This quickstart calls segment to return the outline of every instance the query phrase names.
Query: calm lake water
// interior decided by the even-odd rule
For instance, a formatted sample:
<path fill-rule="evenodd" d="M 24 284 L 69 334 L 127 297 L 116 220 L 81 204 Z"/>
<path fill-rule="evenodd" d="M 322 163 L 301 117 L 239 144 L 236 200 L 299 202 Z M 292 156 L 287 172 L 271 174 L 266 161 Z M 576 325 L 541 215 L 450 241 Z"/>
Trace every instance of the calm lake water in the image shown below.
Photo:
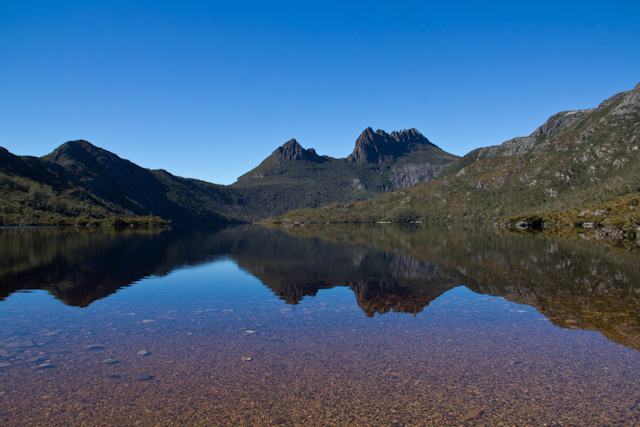
<path fill-rule="evenodd" d="M 486 229 L 457 229 L 410 226 L 373 225 L 367 226 L 235 227 L 211 231 L 166 231 L 147 232 L 83 229 L 0 229 L 0 426 L 295 426 L 300 425 L 407 426 L 640 426 L 640 276 L 638 259 L 594 244 L 516 234 Z"/>

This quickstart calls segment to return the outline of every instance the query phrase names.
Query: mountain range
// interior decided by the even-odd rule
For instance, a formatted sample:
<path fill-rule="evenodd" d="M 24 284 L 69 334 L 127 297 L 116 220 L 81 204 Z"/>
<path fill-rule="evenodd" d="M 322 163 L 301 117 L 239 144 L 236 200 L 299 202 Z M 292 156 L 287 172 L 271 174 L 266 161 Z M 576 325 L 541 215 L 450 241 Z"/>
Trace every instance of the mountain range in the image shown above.
<path fill-rule="evenodd" d="M 601 103 L 597 108 L 561 112 L 551 117 L 530 135 L 509 140 L 500 145 L 475 149 L 461 158 L 443 151 L 415 129 L 387 132 L 368 128 L 357 138 L 352 154 L 342 159 L 318 155 L 314 149 L 304 149 L 294 138 L 280 147 L 259 165 L 228 186 L 175 176 L 164 170 L 146 169 L 82 140 L 67 142 L 44 157 L 16 156 L 0 147 L 0 223 L 4 225 L 85 223 L 116 217 L 158 216 L 178 224 L 205 224 L 256 221 L 276 217 L 274 221 L 313 222 L 349 222 L 449 220 L 488 220 L 512 215 L 580 207 L 640 192 L 639 142 L 640 84 L 634 89 L 615 95 Z"/>
<path fill-rule="evenodd" d="M 119 216 L 159 216 L 179 224 L 241 222 L 260 220 L 296 209 L 319 207 L 332 202 L 348 202 L 368 199 L 389 191 L 434 179 L 437 172 L 452 164 L 458 157 L 445 152 L 433 144 L 415 129 L 388 133 L 367 128 L 357 140 L 352 154 L 345 159 L 320 156 L 312 149 L 305 149 L 293 139 L 278 148 L 256 168 L 240 177 L 236 183 L 226 186 L 175 176 L 164 170 L 148 170 L 84 140 L 66 142 L 44 157 L 16 156 L 0 147 L 0 192 L 2 199 L 0 218 L 5 225 L 32 224 L 63 224 Z"/>
<path fill-rule="evenodd" d="M 481 221 L 551 212 L 565 212 L 569 222 L 576 224 L 585 222 L 585 212 L 604 211 L 604 215 L 611 209 L 605 205 L 601 210 L 593 207 L 624 198 L 626 211 L 617 218 L 619 228 L 640 227 L 640 216 L 636 208 L 640 205 L 640 83 L 634 89 L 617 94 L 604 101 L 596 108 L 561 112 L 554 115 L 527 137 L 514 138 L 499 145 L 476 149 L 442 169 L 433 181 L 418 184 L 366 201 L 344 204 L 337 203 L 318 209 L 305 209 L 291 212 L 273 220 L 297 222 L 383 222 L 468 220 Z"/>

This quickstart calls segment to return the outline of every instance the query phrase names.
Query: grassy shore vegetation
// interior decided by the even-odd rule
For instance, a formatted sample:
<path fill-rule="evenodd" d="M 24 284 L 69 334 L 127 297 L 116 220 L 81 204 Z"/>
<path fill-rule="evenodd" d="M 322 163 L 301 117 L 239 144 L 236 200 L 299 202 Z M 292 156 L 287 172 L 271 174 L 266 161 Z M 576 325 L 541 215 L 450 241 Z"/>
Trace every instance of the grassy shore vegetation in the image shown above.
<path fill-rule="evenodd" d="M 99 199 L 80 188 L 57 191 L 51 186 L 22 177 L 8 175 L 0 172 L 0 226 L 109 226 L 160 227 L 170 225 L 171 221 L 153 215 L 139 216 Z"/>
<path fill-rule="evenodd" d="M 612 202 L 592 205 L 583 208 L 551 213 L 542 213 L 530 215 L 518 215 L 503 219 L 499 224 L 506 225 L 515 232 L 521 231 L 515 226 L 520 223 L 538 223 L 542 225 L 541 230 L 543 234 L 591 241 L 603 243 L 613 247 L 640 252 L 640 247 L 638 238 L 640 234 L 640 192 L 622 197 Z"/>

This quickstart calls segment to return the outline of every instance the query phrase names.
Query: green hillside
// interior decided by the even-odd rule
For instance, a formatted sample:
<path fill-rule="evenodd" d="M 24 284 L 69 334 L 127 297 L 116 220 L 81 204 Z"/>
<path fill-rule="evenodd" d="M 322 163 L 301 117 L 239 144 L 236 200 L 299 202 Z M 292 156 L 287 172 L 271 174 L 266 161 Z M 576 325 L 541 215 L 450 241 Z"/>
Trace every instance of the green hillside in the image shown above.
<path fill-rule="evenodd" d="M 42 158 L 14 155 L 1 148 L 0 153 L 0 225 L 36 225 L 113 224 L 116 218 L 118 223 L 155 224 L 162 218 L 177 224 L 215 224 L 253 221 L 305 207 L 319 207 L 335 201 L 346 202 L 368 199 L 396 188 L 401 188 L 434 178 L 435 174 L 457 159 L 431 143 L 415 129 L 389 134 L 367 129 L 357 141 L 352 160 L 317 156 L 313 150 L 305 150 L 293 140 L 280 147 L 258 167 L 242 177 L 231 187 L 175 176 L 166 171 L 145 169 L 85 141 L 69 141 Z M 374 164 L 360 156 L 376 157 Z"/>
<path fill-rule="evenodd" d="M 204 223 L 217 223 L 228 222 L 228 218 L 219 213 L 231 198 L 224 194 L 224 186 L 207 186 L 209 199 L 203 197 L 199 200 L 189 187 L 188 181 L 171 175 L 163 171 L 152 171 L 142 168 L 107 151 L 94 146 L 85 141 L 72 141 L 64 144 L 48 155 L 41 158 L 13 155 L 2 148 L 0 155 L 0 225 L 72 225 L 79 224 L 112 225 L 120 223 L 157 225 L 166 224 L 169 220 L 175 223 L 199 222 Z M 211 202 L 216 196 L 220 202 L 217 206 Z"/>
<path fill-rule="evenodd" d="M 547 218 L 552 212 L 573 217 L 584 209 L 637 195 L 640 191 L 639 132 L 640 84 L 635 89 L 615 95 L 593 109 L 559 112 L 528 136 L 515 138 L 497 146 L 479 148 L 460 158 L 443 151 L 414 129 L 388 133 L 367 128 L 357 139 L 352 154 L 343 159 L 321 156 L 292 140 L 277 149 L 257 167 L 239 178 L 236 183 L 226 186 L 175 176 L 166 171 L 145 169 L 85 141 L 69 141 L 45 157 L 16 156 L 0 148 L 0 225 L 106 224 L 115 223 L 157 224 L 162 219 L 177 224 L 216 224 L 265 220 L 272 222 L 391 222 L 424 221 L 493 221 L 534 215 Z M 636 227 L 636 222 L 624 218 L 624 227 Z"/>
<path fill-rule="evenodd" d="M 381 196 L 371 200 L 353 203 L 335 203 L 319 209 L 298 210 L 276 218 L 271 221 L 298 222 L 364 222 L 447 221 L 460 220 L 481 221 L 498 220 L 509 216 L 574 210 L 594 204 L 610 202 L 624 196 L 637 194 L 640 190 L 640 132 L 638 128 L 640 109 L 640 84 L 635 89 L 613 96 L 594 109 L 562 112 L 555 115 L 528 137 L 516 138 L 498 146 L 475 150 L 441 172 L 440 179 Z"/>

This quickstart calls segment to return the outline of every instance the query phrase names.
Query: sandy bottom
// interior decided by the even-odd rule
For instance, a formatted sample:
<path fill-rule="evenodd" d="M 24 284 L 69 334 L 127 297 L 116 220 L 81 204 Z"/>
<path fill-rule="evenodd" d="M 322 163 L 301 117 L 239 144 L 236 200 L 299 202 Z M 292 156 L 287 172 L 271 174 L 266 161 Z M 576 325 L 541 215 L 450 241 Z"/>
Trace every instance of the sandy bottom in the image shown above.
<path fill-rule="evenodd" d="M 303 302 L 294 310 L 276 299 L 214 300 L 201 299 L 177 308 L 169 302 L 146 306 L 124 300 L 91 310 L 62 308 L 27 315 L 19 310 L 0 313 L 0 424 L 4 426 L 389 426 L 640 426 L 640 357 L 636 351 L 613 344 L 596 332 L 558 329 L 531 308 L 461 290 L 445 294 L 418 316 L 387 314 L 368 319 L 344 290 L 331 290 Z"/>

